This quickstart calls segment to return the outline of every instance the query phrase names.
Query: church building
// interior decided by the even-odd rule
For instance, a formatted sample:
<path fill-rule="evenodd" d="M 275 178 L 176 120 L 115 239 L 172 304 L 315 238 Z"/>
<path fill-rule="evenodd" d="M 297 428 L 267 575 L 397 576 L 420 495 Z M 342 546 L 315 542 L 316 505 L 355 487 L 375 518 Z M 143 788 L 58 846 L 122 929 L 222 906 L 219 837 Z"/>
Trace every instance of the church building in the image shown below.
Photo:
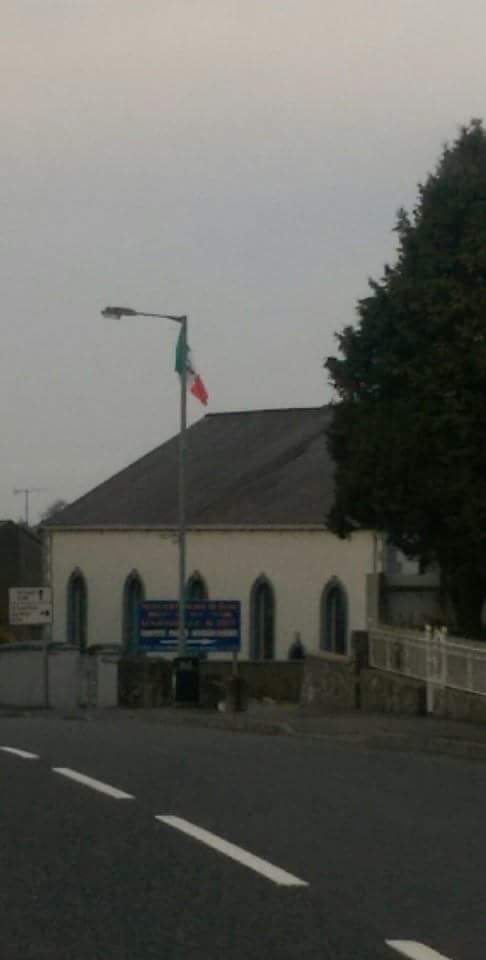
<path fill-rule="evenodd" d="M 241 604 L 242 659 L 287 659 L 297 638 L 308 653 L 320 650 L 342 655 L 349 653 L 351 632 L 368 628 L 367 574 L 377 573 L 381 544 L 373 530 L 360 530 L 344 541 L 327 530 L 326 517 L 333 500 L 334 468 L 327 449 L 325 431 L 331 415 L 330 407 L 207 414 L 187 430 L 187 599 L 239 600 Z M 83 650 L 92 646 L 117 645 L 126 652 L 137 650 L 138 604 L 143 600 L 178 599 L 178 435 L 113 476 L 65 508 L 45 526 L 46 557 L 54 604 L 53 641 L 73 643 Z"/>

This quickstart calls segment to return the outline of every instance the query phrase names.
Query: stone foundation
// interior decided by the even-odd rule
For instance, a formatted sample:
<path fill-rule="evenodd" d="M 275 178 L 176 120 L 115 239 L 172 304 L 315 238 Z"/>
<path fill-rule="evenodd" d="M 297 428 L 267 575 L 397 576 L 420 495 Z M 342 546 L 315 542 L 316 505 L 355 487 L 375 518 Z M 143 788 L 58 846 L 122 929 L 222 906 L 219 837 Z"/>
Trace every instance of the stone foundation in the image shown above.
<path fill-rule="evenodd" d="M 486 724 L 486 697 L 448 688 L 435 688 L 433 695 L 433 711 L 434 715 L 458 721 L 464 721 L 479 724 Z"/>
<path fill-rule="evenodd" d="M 358 662 L 355 657 L 344 657 L 327 653 L 307 655 L 304 664 L 304 671 L 300 701 L 301 708 L 307 713 L 318 713 L 349 712 L 359 708 L 359 689 Z"/>
<path fill-rule="evenodd" d="M 170 704 L 172 697 L 172 666 L 170 661 L 161 659 L 151 659 L 143 657 L 125 657 L 119 660 L 118 673 L 119 706 L 135 708 L 152 708 Z"/>
<path fill-rule="evenodd" d="M 242 679 L 248 697 L 261 700 L 267 698 L 280 702 L 298 702 L 299 700 L 305 661 L 240 661 L 238 665 L 238 674 Z M 208 660 L 202 662 L 200 666 L 201 698 L 205 697 L 205 689 L 209 684 L 224 690 L 232 674 L 233 666 L 231 661 L 214 661 Z"/>
<path fill-rule="evenodd" d="M 361 711 L 368 712 L 426 715 L 426 688 L 424 682 L 396 674 L 374 669 L 365 669 L 360 676 Z"/>

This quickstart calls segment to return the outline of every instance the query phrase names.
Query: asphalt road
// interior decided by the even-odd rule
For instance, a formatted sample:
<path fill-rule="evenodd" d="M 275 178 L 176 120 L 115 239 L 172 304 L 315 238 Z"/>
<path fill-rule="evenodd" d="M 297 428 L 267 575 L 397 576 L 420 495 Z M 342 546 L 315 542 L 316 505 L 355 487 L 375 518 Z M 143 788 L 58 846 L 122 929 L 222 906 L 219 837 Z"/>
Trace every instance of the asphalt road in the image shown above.
<path fill-rule="evenodd" d="M 148 724 L 122 713 L 85 720 L 48 716 L 0 719 L 0 746 L 32 752 L 34 759 L 0 749 L 0 957 L 4 960 L 173 960 L 268 958 L 272 960 L 377 960 L 413 956 L 420 960 L 484 960 L 486 953 L 485 868 L 486 766 L 452 758 L 389 752 L 295 738 L 256 736 Z M 72 779 L 66 770 L 100 781 L 106 788 Z M 180 830 L 204 829 L 203 840 Z M 127 793 L 132 799 L 113 797 L 111 787 Z M 220 849 L 221 838 L 239 848 Z M 179 818 L 174 822 L 158 821 L 157 816 Z"/>

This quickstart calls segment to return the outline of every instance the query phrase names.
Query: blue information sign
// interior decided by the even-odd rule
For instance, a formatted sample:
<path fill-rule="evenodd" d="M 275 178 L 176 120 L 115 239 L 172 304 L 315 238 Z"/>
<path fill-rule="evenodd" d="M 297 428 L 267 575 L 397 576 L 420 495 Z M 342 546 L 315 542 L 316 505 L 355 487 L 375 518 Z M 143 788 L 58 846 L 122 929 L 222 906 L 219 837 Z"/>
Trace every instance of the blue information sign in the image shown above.
<path fill-rule="evenodd" d="M 240 601 L 197 600 L 186 603 L 186 641 L 188 652 L 235 651 L 240 650 Z M 179 622 L 177 601 L 158 600 L 141 602 L 139 609 L 139 649 L 146 650 L 175 651 L 178 646 L 178 630 Z"/>

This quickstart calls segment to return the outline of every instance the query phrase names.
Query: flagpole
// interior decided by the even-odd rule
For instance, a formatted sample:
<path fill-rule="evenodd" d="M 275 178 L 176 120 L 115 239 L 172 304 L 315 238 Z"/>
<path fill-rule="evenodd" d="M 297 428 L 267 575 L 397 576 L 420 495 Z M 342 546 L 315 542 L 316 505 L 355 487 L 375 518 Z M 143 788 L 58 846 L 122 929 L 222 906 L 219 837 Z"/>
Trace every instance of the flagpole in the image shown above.
<path fill-rule="evenodd" d="M 179 656 L 186 656 L 186 519 L 186 436 L 187 414 L 187 345 L 188 339 L 187 334 L 188 320 L 187 316 L 182 316 L 180 320 L 181 326 L 181 350 L 183 359 L 182 368 L 180 372 L 180 425 L 179 448 L 179 613 L 178 652 Z"/>
<path fill-rule="evenodd" d="M 187 387 L 188 319 L 187 315 L 177 315 L 142 312 L 129 307 L 109 306 L 100 311 L 105 318 L 111 317 L 119 319 L 124 316 L 134 317 L 135 316 L 152 317 L 170 320 L 180 324 L 180 352 L 182 360 L 180 364 L 176 361 L 176 367 L 180 376 L 180 426 L 179 449 L 179 609 L 178 644 L 178 656 L 185 656 L 187 652 L 186 639 L 186 598 L 185 594 L 186 580 L 186 434 L 187 408 Z M 203 404 L 207 403 L 207 394 L 203 384 L 202 394 L 196 393 Z"/>

